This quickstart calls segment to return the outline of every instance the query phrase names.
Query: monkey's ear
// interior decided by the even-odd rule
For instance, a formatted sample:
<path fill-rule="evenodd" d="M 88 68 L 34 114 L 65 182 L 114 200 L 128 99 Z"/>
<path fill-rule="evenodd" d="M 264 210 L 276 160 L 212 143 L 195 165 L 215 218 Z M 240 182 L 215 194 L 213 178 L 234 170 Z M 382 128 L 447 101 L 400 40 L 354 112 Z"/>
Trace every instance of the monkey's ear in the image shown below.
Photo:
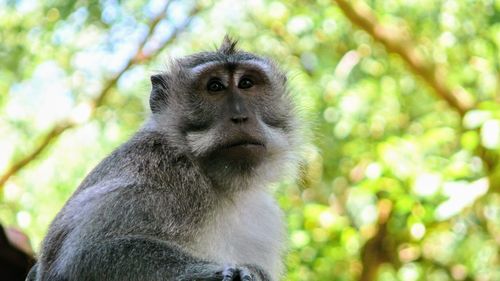
<path fill-rule="evenodd" d="M 287 84 L 288 80 L 287 76 L 285 75 L 282 76 L 282 81 L 284 85 Z"/>
<path fill-rule="evenodd" d="M 168 79 L 166 75 L 162 74 L 156 74 L 152 75 L 150 79 L 152 84 L 152 88 L 150 97 L 149 101 L 151 110 L 154 114 L 155 113 L 159 112 L 166 107 L 167 103 L 168 83 Z"/>
<path fill-rule="evenodd" d="M 159 88 L 166 89 L 167 87 L 167 82 L 163 74 L 155 74 L 154 76 L 153 74 L 150 78 L 152 85 L 153 91 L 155 88 Z"/>

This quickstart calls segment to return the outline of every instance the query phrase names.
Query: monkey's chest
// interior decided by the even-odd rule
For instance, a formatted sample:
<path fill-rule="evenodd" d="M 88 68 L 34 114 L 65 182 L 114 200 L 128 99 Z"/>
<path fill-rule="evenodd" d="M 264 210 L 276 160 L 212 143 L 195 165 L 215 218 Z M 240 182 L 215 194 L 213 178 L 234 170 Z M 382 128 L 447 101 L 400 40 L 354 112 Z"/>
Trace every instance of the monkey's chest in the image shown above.
<path fill-rule="evenodd" d="M 190 248 L 195 256 L 223 264 L 252 264 L 259 265 L 276 279 L 281 274 L 282 268 L 281 254 L 283 250 L 284 230 L 281 211 L 271 197 L 266 192 L 247 192 L 229 205 L 221 207 L 208 225 L 200 229 L 200 234 Z"/>

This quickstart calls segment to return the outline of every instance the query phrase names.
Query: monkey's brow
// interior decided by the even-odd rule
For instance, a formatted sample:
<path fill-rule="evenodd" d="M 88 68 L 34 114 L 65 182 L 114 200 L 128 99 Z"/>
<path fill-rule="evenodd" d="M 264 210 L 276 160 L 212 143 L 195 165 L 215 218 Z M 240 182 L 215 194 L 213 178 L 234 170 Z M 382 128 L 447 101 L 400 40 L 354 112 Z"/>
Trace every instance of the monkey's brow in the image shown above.
<path fill-rule="evenodd" d="M 264 61 L 256 59 L 252 59 L 248 60 L 242 60 L 237 62 L 219 61 L 212 61 L 199 64 L 191 68 L 190 70 L 193 75 L 198 76 L 202 74 L 211 69 L 229 64 L 234 65 L 238 68 L 239 67 L 250 68 L 256 70 L 260 72 L 267 77 L 271 70 L 269 64 Z"/>

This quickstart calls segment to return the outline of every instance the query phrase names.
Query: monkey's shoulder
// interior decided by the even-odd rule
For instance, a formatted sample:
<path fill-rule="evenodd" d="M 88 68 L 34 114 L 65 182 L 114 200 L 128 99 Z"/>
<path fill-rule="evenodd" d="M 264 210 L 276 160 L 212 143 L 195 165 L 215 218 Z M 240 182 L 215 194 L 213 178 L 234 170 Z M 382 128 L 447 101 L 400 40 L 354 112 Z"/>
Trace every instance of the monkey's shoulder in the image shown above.
<path fill-rule="evenodd" d="M 106 223 L 112 224 L 114 229 L 131 227 L 127 223 L 139 225 L 154 225 L 151 220 L 165 221 L 170 220 L 177 221 L 180 226 L 189 219 L 200 220 L 202 216 L 197 214 L 204 214 L 214 203 L 214 193 L 206 179 L 187 157 L 177 152 L 168 142 L 168 137 L 159 133 L 147 131 L 139 131 L 136 135 L 113 152 L 92 170 L 68 201 L 56 220 L 60 221 L 64 224 L 74 224 L 78 222 L 107 227 Z M 116 219 L 116 213 L 127 220 Z M 193 210 L 189 214 L 184 210 Z"/>
<path fill-rule="evenodd" d="M 168 136 L 159 132 L 141 130 L 106 157 L 89 173 L 80 186 L 79 190 L 95 185 L 102 181 L 115 179 L 118 178 L 127 180 L 153 182 L 162 182 L 176 180 L 170 178 L 180 174 L 184 174 L 186 170 L 191 170 L 194 168 L 190 159 L 185 155 L 179 152 L 169 141 Z"/>
<path fill-rule="evenodd" d="M 213 203 L 209 201 L 210 195 L 206 198 L 200 197 L 187 200 L 187 195 L 180 194 L 166 188 L 160 188 L 146 184 L 120 182 L 120 180 L 102 182 L 74 194 L 69 200 L 54 220 L 55 230 L 66 229 L 68 233 L 64 240 L 74 241 L 70 243 L 83 244 L 108 237 L 116 237 L 122 235 L 144 235 L 166 240 L 173 239 L 186 239 L 194 234 L 191 224 L 202 224 Z M 197 202 L 202 200 L 207 202 Z"/>

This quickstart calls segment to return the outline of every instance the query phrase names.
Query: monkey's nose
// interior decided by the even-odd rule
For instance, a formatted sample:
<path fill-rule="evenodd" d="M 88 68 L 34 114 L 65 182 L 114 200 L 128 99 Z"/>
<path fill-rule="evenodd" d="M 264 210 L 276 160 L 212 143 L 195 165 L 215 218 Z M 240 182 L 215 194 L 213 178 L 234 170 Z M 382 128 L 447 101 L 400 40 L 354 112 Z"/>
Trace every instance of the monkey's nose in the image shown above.
<path fill-rule="evenodd" d="M 231 121 L 236 124 L 243 123 L 247 121 L 248 120 L 248 116 L 241 114 L 237 114 L 239 115 L 235 115 L 231 117 Z"/>

